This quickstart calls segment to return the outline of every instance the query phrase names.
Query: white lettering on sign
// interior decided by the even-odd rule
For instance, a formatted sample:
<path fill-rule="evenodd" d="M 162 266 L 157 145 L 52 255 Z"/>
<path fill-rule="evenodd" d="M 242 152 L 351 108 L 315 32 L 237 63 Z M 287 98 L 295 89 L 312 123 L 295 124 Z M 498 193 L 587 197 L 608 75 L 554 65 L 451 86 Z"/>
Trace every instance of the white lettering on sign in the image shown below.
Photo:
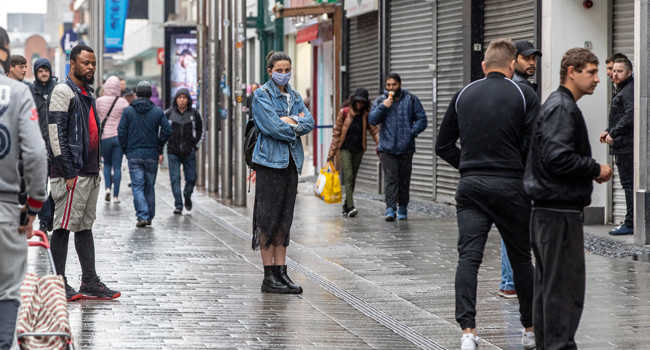
<path fill-rule="evenodd" d="M 0 86 L 0 105 L 8 105 L 10 101 L 10 97 L 11 89 L 9 86 Z"/>
<path fill-rule="evenodd" d="M 176 44 L 195 44 L 197 43 L 197 39 L 195 38 L 176 38 L 175 40 Z"/>

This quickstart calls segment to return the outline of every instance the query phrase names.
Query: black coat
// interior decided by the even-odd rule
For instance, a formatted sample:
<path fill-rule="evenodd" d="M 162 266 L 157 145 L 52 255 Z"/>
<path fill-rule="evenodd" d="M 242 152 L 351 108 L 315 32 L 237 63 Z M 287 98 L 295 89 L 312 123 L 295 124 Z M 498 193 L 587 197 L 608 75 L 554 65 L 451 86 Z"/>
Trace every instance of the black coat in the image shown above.
<path fill-rule="evenodd" d="M 610 148 L 610 154 L 628 154 L 633 152 L 634 116 L 634 81 L 632 75 L 618 86 L 618 91 L 611 101 L 611 107 L 609 117 L 609 128 L 606 130 L 614 140 L 614 144 Z"/>
<path fill-rule="evenodd" d="M 165 115 L 170 123 L 172 129 L 172 133 L 167 144 L 169 154 L 180 156 L 185 156 L 198 149 L 202 143 L 203 137 L 203 122 L 199 111 L 191 107 L 191 98 L 187 89 L 180 89 L 174 98 L 172 107 L 165 111 Z M 190 103 L 185 111 L 181 113 L 176 102 L 177 98 L 180 94 L 184 94 L 189 98 Z M 160 151 L 162 155 L 162 147 Z"/>
<path fill-rule="evenodd" d="M 552 93 L 544 104 L 537 121 L 533 135 L 524 178 L 524 186 L 526 194 L 534 203 L 534 207 L 580 210 L 591 203 L 591 195 L 593 188 L 593 178 L 600 175 L 600 166 L 591 156 L 591 151 L 586 124 L 571 92 L 561 85 L 558 90 Z"/>

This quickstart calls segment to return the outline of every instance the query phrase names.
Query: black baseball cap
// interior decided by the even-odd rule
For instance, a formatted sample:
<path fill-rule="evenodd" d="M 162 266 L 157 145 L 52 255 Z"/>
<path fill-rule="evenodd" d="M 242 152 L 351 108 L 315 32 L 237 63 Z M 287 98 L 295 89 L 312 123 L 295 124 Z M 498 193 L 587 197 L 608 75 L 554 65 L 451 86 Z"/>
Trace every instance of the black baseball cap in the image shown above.
<path fill-rule="evenodd" d="M 541 51 L 537 50 L 532 43 L 528 42 L 529 41 L 521 40 L 523 41 L 519 41 L 515 42 L 515 46 L 517 51 L 517 55 L 528 56 L 535 54 L 540 57 L 542 56 L 542 55 Z"/>

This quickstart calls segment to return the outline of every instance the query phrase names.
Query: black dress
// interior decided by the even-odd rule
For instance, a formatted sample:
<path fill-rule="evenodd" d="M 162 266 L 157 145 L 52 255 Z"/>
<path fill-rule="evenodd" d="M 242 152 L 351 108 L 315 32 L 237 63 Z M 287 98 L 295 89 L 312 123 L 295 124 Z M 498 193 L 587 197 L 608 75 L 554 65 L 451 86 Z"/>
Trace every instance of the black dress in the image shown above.
<path fill-rule="evenodd" d="M 290 240 L 290 231 L 293 219 L 298 183 L 298 171 L 292 155 L 289 155 L 289 165 L 283 169 L 270 168 L 256 163 L 256 187 L 253 220 L 253 235 L 252 246 L 253 250 L 259 247 L 265 250 L 269 249 L 271 245 L 288 247 Z"/>

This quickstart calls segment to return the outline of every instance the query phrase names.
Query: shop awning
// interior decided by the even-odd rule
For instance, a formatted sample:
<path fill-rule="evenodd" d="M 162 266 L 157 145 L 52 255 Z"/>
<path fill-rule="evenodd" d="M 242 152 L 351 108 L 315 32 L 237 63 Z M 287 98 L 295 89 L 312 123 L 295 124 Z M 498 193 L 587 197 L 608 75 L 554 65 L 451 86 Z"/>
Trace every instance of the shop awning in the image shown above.
<path fill-rule="evenodd" d="M 296 42 L 297 44 L 307 42 L 318 39 L 318 30 L 319 24 L 315 24 L 300 30 L 297 33 Z"/>

